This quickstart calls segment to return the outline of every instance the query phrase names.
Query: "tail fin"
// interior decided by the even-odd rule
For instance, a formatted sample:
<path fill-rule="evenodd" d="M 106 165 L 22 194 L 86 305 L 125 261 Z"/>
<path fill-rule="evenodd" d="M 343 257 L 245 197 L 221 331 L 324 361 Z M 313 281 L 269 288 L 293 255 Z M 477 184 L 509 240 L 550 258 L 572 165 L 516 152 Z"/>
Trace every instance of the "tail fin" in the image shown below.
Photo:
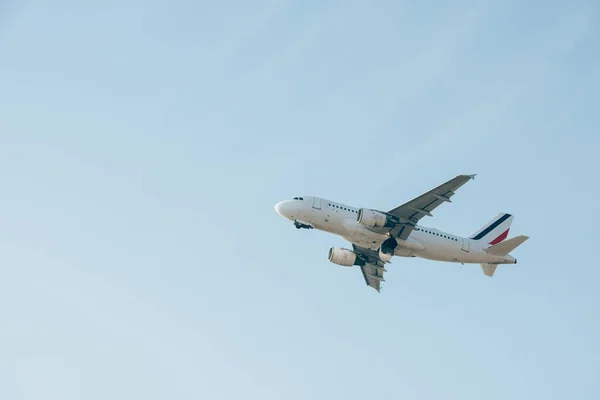
<path fill-rule="evenodd" d="M 505 256 L 515 249 L 527 240 L 529 237 L 521 235 L 491 246 L 485 249 L 488 253 L 500 256 Z M 480 265 L 484 274 L 490 277 L 494 275 L 498 264 L 493 264 L 485 263 Z M 514 263 L 518 262 L 513 257 Z"/>
<path fill-rule="evenodd" d="M 498 265 L 496 264 L 489 264 L 485 263 L 487 264 L 481 264 L 481 266 L 483 273 L 487 276 L 492 277 L 494 274 Z"/>
<path fill-rule="evenodd" d="M 505 213 L 501 213 L 469 237 L 474 240 L 480 240 L 491 245 L 495 245 L 503 241 L 508 235 L 511 224 L 513 219 L 512 215 Z"/>
<path fill-rule="evenodd" d="M 493 245 L 486 249 L 487 252 L 495 255 L 504 256 L 508 254 L 519 246 L 526 241 L 529 237 L 522 235 L 515 237 L 498 244 Z"/>

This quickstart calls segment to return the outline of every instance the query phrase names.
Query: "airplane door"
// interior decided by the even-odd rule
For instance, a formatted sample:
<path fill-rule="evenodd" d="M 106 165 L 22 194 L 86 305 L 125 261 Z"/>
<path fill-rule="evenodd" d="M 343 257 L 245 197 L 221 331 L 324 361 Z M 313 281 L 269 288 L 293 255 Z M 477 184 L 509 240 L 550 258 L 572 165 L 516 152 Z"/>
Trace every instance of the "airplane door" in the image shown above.
<path fill-rule="evenodd" d="M 463 238 L 462 241 L 462 247 L 461 249 L 466 252 L 469 252 L 470 250 L 470 239 L 466 238 Z"/>
<path fill-rule="evenodd" d="M 319 210 L 321 209 L 321 198 L 315 197 L 313 197 L 313 208 Z"/>

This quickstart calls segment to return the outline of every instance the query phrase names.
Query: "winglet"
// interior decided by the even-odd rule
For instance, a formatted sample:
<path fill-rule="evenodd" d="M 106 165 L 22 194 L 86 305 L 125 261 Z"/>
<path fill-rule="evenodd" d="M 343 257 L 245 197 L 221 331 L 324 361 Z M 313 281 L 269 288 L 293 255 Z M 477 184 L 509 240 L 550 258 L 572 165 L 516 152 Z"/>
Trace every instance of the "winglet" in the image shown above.
<path fill-rule="evenodd" d="M 476 175 L 478 174 L 472 174 L 467 176 L 471 177 L 470 178 L 474 180 Z"/>

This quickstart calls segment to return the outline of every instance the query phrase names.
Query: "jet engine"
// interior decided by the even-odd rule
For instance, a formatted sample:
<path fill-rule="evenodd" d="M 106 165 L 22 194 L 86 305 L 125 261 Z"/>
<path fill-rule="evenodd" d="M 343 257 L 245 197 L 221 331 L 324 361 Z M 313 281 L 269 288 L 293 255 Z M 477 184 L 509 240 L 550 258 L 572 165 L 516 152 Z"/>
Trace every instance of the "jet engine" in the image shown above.
<path fill-rule="evenodd" d="M 347 249 L 331 247 L 328 254 L 328 260 L 333 263 L 343 266 L 349 267 L 357 264 L 357 258 L 356 254 L 352 251 Z"/>
<path fill-rule="evenodd" d="M 387 262 L 391 260 L 393 258 L 393 254 L 384 253 L 380 248 L 379 253 L 379 257 L 383 262 Z"/>
<path fill-rule="evenodd" d="M 395 248 L 397 247 L 398 243 L 395 238 L 391 237 L 390 238 L 383 242 L 379 250 L 379 257 L 383 262 L 387 262 L 391 260 L 393 257 L 395 253 Z"/>
<path fill-rule="evenodd" d="M 393 227 L 395 224 L 393 220 L 386 214 L 376 210 L 361 208 L 358 212 L 357 221 L 361 224 L 370 227 L 374 228 L 383 227 Z"/>

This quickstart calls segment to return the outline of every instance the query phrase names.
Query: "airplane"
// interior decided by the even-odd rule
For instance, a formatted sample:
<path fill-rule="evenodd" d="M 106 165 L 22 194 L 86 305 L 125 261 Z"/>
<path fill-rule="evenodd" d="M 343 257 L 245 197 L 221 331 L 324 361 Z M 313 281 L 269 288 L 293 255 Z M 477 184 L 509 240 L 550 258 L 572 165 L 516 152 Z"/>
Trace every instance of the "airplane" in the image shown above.
<path fill-rule="evenodd" d="M 518 260 L 509 254 L 529 238 L 523 235 L 506 240 L 513 218 L 511 214 L 501 213 L 467 238 L 418 225 L 421 218 L 432 215 L 432 211 L 443 203 L 448 202 L 458 189 L 470 180 L 474 179 L 476 175 L 459 175 L 424 194 L 406 203 L 386 212 L 373 209 L 352 207 L 344 204 L 313 196 L 304 196 L 278 202 L 275 206 L 276 212 L 294 223 L 296 229 L 315 229 L 338 235 L 352 244 L 352 249 L 330 247 L 327 260 L 338 265 L 348 267 L 359 266 L 367 286 L 371 287 L 380 292 L 381 284 L 384 280 L 385 266 L 390 263 L 393 256 L 408 257 L 418 257 L 442 262 L 480 264 L 483 272 L 487 276 L 492 277 L 498 265 L 505 264 L 516 264 Z"/>

